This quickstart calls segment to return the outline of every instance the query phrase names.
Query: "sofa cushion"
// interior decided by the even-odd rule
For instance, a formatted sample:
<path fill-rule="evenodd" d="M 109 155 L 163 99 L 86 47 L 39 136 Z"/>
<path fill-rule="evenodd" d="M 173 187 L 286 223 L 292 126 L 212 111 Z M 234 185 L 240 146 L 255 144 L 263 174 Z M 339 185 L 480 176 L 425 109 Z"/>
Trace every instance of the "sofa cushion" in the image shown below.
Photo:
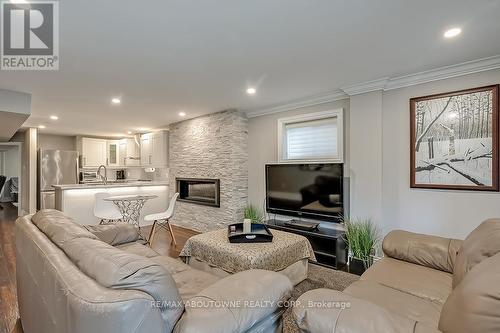
<path fill-rule="evenodd" d="M 294 305 L 293 312 L 296 321 L 302 332 L 315 333 L 376 333 L 439 333 L 436 329 L 403 316 L 371 302 L 338 291 L 326 289 L 315 289 L 302 294 Z"/>
<path fill-rule="evenodd" d="M 138 228 L 134 225 L 125 223 L 115 223 L 117 224 L 97 225 L 90 225 L 84 226 L 86 229 L 95 235 L 102 241 L 114 246 L 127 243 L 134 242 L 139 239 L 140 236 Z"/>
<path fill-rule="evenodd" d="M 488 219 L 480 224 L 479 226 L 470 233 L 464 241 L 458 253 L 453 272 L 453 289 L 457 286 L 464 277 L 473 267 L 481 262 L 485 259 L 495 255 L 500 252 L 500 219 Z"/>
<path fill-rule="evenodd" d="M 206 272 L 194 269 L 181 261 L 182 260 L 163 256 L 159 256 L 152 259 L 155 262 L 166 268 L 171 274 L 179 291 L 181 297 L 185 302 L 206 288 L 217 282 L 221 278 Z"/>
<path fill-rule="evenodd" d="M 216 276 L 209 273 L 193 269 L 188 269 L 188 270 L 175 274 L 172 276 L 176 283 L 180 295 L 183 300 L 187 301 L 199 293 L 203 290 L 209 287 L 221 279 Z"/>
<path fill-rule="evenodd" d="M 401 260 L 452 273 L 455 258 L 462 241 L 454 239 L 440 237 L 415 233 L 401 230 L 393 230 L 387 234 L 383 241 L 382 247 L 385 254 L 390 257 Z"/>
<path fill-rule="evenodd" d="M 117 248 L 121 250 L 141 256 L 149 258 L 153 258 L 159 256 L 159 254 L 148 246 L 146 246 L 137 242 L 131 242 L 133 243 L 128 243 L 122 244 L 115 246 Z"/>
<path fill-rule="evenodd" d="M 100 240 L 93 234 L 57 210 L 43 210 L 33 216 L 32 221 L 52 242 L 56 244 L 83 273 L 92 278 L 105 287 L 115 289 L 127 289 L 138 290 L 150 295 L 158 303 L 154 304 L 159 307 L 165 324 L 170 332 L 182 314 L 184 307 L 174 280 L 168 271 L 162 266 L 145 257 L 123 251 L 112 246 Z"/>
<path fill-rule="evenodd" d="M 171 275 L 174 275 L 180 272 L 182 272 L 189 269 L 193 269 L 191 267 L 187 265 L 179 259 L 175 259 L 170 257 L 164 256 L 159 256 L 151 259 L 153 260 L 153 261 L 161 265 L 170 272 Z"/>
<path fill-rule="evenodd" d="M 186 311 L 175 327 L 175 333 L 190 333 L 201 332 L 205 333 L 266 332 L 271 332 L 268 326 L 260 326 L 261 320 L 276 316 L 280 317 L 284 301 L 289 299 L 293 288 L 289 279 L 280 273 L 264 270 L 247 270 L 226 277 L 206 288 L 190 299 L 186 306 Z"/>
<path fill-rule="evenodd" d="M 49 239 L 59 247 L 62 248 L 65 242 L 78 238 L 83 238 L 98 239 L 97 237 L 82 226 L 74 222 L 74 220 L 66 216 L 61 211 L 50 209 L 44 209 L 46 210 L 41 210 L 32 216 L 31 220 L 33 224 L 37 226 L 39 230 L 43 232 Z"/>
<path fill-rule="evenodd" d="M 83 272 L 107 288 L 120 289 L 131 289 L 143 291 L 153 297 L 161 311 L 166 324 L 172 328 L 180 317 L 183 311 L 182 301 L 174 280 L 167 270 L 162 266 L 147 258 L 123 251 L 99 240 L 82 238 L 65 242 L 63 250 L 68 256 L 79 268 Z"/>
<path fill-rule="evenodd" d="M 476 265 L 465 275 L 460 283 L 453 291 L 444 305 L 441 315 L 439 326 L 440 330 L 444 332 L 462 333 L 477 332 L 500 332 L 500 253 L 481 261 Z"/>
<path fill-rule="evenodd" d="M 448 273 L 423 266 L 385 257 L 377 262 L 361 276 L 361 280 L 374 281 L 388 287 L 434 302 L 443 304 L 446 300 L 451 291 L 452 281 L 452 275 Z"/>
<path fill-rule="evenodd" d="M 362 280 L 354 282 L 343 292 L 357 298 L 366 300 L 378 305 L 392 312 L 397 313 L 402 316 L 424 324 L 437 329 L 442 305 L 436 302 L 432 302 L 392 288 L 384 286 L 376 282 Z"/>

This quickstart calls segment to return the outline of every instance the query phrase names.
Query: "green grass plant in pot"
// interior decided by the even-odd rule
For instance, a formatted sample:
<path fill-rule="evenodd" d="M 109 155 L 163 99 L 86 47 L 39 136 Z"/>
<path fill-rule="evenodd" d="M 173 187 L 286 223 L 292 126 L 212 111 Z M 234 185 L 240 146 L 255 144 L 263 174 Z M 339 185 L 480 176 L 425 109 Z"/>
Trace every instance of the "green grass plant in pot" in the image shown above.
<path fill-rule="evenodd" d="M 344 223 L 346 231 L 344 237 L 349 250 L 349 272 L 360 275 L 373 264 L 372 254 L 374 253 L 375 246 L 380 242 L 380 229 L 369 219 L 344 219 Z"/>
<path fill-rule="evenodd" d="M 244 217 L 245 219 L 249 219 L 253 222 L 251 223 L 262 223 L 264 219 L 264 217 L 262 213 L 259 209 L 252 205 L 247 205 L 244 211 Z"/>

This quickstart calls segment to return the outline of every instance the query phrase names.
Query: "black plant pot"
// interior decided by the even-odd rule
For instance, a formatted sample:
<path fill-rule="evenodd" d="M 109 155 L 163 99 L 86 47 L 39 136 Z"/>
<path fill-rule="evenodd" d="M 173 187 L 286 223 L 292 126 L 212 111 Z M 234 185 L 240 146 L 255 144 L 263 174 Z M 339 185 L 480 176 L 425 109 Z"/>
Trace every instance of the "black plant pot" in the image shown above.
<path fill-rule="evenodd" d="M 362 275 L 366 270 L 365 264 L 364 261 L 356 258 L 350 258 L 349 265 L 349 273 L 355 274 L 358 275 Z"/>

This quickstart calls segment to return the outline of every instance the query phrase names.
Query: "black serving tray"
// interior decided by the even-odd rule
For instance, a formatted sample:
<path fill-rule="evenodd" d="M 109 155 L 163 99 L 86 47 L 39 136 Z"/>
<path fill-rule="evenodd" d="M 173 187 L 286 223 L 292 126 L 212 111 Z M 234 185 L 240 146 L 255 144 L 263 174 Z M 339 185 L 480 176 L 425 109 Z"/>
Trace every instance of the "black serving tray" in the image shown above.
<path fill-rule="evenodd" d="M 251 224 L 251 233 L 243 233 L 243 223 L 236 223 L 228 226 L 228 238 L 230 243 L 259 243 L 272 242 L 273 238 L 273 234 L 272 234 L 267 226 L 263 224 Z M 232 229 L 233 226 L 235 229 L 233 232 Z"/>

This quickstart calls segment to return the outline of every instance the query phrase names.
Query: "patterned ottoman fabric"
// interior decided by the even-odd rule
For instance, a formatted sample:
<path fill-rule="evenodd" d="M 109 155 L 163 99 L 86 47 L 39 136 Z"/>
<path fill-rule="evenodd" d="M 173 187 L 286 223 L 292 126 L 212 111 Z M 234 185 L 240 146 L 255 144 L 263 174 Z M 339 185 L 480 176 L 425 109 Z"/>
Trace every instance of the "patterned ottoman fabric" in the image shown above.
<path fill-rule="evenodd" d="M 230 273 L 235 273 L 250 269 L 262 269 L 276 271 L 280 271 L 302 259 L 309 259 L 316 262 L 313 250 L 307 238 L 294 234 L 276 230 L 271 230 L 274 236 L 272 242 L 268 243 L 230 243 L 227 236 L 227 229 L 222 229 L 197 235 L 190 238 L 186 243 L 179 256 L 187 261 L 187 258 L 193 257 L 208 264 L 222 269 Z"/>

